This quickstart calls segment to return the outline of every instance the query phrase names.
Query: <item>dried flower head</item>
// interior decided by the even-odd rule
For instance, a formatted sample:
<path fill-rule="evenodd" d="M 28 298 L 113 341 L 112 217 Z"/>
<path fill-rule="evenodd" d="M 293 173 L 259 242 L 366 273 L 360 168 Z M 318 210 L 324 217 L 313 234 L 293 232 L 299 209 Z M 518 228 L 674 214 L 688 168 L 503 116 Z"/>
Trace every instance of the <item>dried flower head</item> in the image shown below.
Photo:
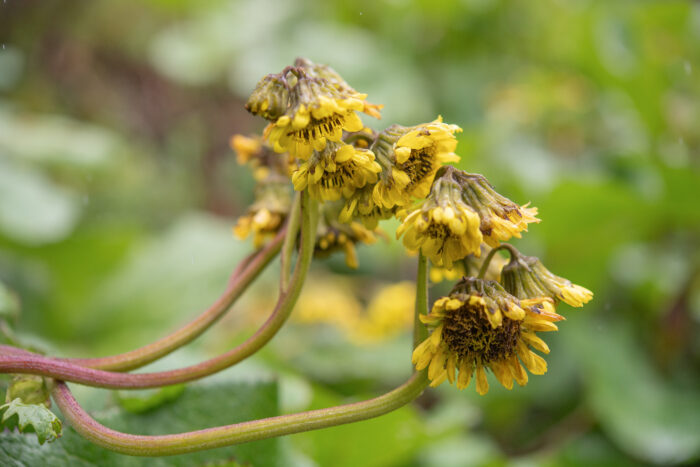
<path fill-rule="evenodd" d="M 480 395 L 487 394 L 489 387 L 485 369 L 490 369 L 505 388 L 512 389 L 514 380 L 521 386 L 527 383 L 528 377 L 521 363 L 533 374 L 544 374 L 547 368 L 545 360 L 529 348 L 548 354 L 550 348 L 534 333 L 558 330 L 554 322 L 564 319 L 553 311 L 552 299 L 546 298 L 519 300 L 506 292 L 497 282 L 468 278 L 458 283 L 448 296 L 437 300 L 429 314 L 420 318 L 433 333 L 414 350 L 413 362 L 417 370 L 428 368 L 428 376 L 433 387 L 447 380 L 461 389 L 465 389 L 476 371 L 476 388 Z"/>
<path fill-rule="evenodd" d="M 308 160 L 302 162 L 292 176 L 292 180 L 297 191 L 301 191 L 308 187 L 309 193 L 313 198 L 323 201 L 331 201 L 338 200 L 342 196 L 348 198 L 359 188 L 377 181 L 377 174 L 381 171 L 381 167 L 375 162 L 374 154 L 370 150 L 359 149 L 347 144 L 329 142 L 323 150 L 314 152 Z"/>
<path fill-rule="evenodd" d="M 502 282 L 506 290 L 519 298 L 529 298 L 541 296 L 545 296 L 560 300 L 574 307 L 580 307 L 592 299 L 593 295 L 591 291 L 564 278 L 555 275 L 545 268 L 537 257 L 518 255 L 514 254 L 508 264 L 502 270 Z"/>

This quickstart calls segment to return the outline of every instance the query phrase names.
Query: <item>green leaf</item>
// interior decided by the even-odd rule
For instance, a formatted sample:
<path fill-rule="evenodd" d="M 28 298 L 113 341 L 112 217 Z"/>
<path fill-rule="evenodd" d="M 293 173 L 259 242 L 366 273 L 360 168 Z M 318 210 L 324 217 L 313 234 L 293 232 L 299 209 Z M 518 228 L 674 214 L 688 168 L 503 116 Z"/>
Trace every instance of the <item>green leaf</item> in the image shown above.
<path fill-rule="evenodd" d="M 29 169 L 12 162 L 0 153 L 0 233 L 18 242 L 30 245 L 37 245 L 57 241 L 65 237 L 71 232 L 77 221 L 81 210 L 76 195 L 64 188 L 57 185 L 39 171 Z"/>
<path fill-rule="evenodd" d="M 278 415 L 278 391 L 276 382 L 252 382 L 232 379 L 225 374 L 219 374 L 214 379 L 188 385 L 186 391 L 175 401 L 155 407 L 144 413 L 133 413 L 119 407 L 106 391 L 76 387 L 79 402 L 90 399 L 86 405 L 89 412 L 96 420 L 108 427 L 123 432 L 150 435 L 177 433 Z M 266 467 L 280 465 L 279 439 L 271 439 L 183 455 L 158 458 L 131 457 L 115 453 L 95 445 L 83 438 L 73 428 L 67 427 L 60 441 L 40 447 L 17 433 L 0 433 L 0 465 L 20 465 L 24 466 L 47 465 L 54 467 L 161 467 L 215 465 L 227 466 L 240 464 Z"/>
<path fill-rule="evenodd" d="M 142 413 L 147 412 L 167 403 L 175 400 L 181 396 L 185 389 L 185 384 L 179 384 L 155 389 L 114 391 L 115 397 L 122 408 L 129 412 L 136 413 Z"/>
<path fill-rule="evenodd" d="M 18 297 L 0 281 L 0 318 L 12 322 L 16 320 L 20 311 L 20 303 Z"/>
<path fill-rule="evenodd" d="M 645 360 L 645 349 L 638 346 L 628 329 L 606 318 L 604 326 L 582 320 L 577 323 L 580 332 L 573 334 L 585 372 L 588 401 L 602 427 L 617 445 L 633 457 L 664 464 L 690 461 L 700 456 L 700 396 L 696 391 L 676 385 L 655 373 Z"/>
<path fill-rule="evenodd" d="M 35 432 L 40 445 L 47 441 L 52 442 L 61 436 L 62 424 L 60 420 L 43 404 L 24 404 L 19 397 L 6 404 L 0 406 L 0 411 L 4 411 L 2 422 L 3 426 L 11 430 L 17 427 L 21 433 L 28 433 Z"/>
<path fill-rule="evenodd" d="M 40 376 L 30 375 L 18 375 L 13 377 L 12 381 L 6 393 L 6 402 L 10 402 L 17 399 L 26 404 L 37 404 L 50 405 L 50 398 L 49 389 L 46 384 L 44 378 Z"/>

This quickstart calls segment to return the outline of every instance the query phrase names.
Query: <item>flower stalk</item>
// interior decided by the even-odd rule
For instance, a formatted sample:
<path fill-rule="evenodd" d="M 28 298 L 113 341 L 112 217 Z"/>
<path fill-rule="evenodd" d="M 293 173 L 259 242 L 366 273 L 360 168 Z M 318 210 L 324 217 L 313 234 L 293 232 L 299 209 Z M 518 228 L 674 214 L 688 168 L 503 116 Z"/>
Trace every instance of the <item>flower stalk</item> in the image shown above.
<path fill-rule="evenodd" d="M 428 384 L 427 371 L 417 371 L 405 383 L 382 395 L 368 400 L 321 409 L 268 418 L 184 433 L 154 436 L 129 434 L 116 431 L 104 426 L 91 417 L 76 401 L 65 382 L 57 381 L 52 390 L 53 399 L 71 426 L 87 439 L 100 446 L 126 455 L 155 457 L 182 454 L 330 427 L 370 419 L 393 411 L 411 402 L 421 395 Z M 427 313 L 427 262 L 421 254 L 418 263 L 414 335 L 418 337 L 423 336 L 425 328 L 417 317 Z"/>

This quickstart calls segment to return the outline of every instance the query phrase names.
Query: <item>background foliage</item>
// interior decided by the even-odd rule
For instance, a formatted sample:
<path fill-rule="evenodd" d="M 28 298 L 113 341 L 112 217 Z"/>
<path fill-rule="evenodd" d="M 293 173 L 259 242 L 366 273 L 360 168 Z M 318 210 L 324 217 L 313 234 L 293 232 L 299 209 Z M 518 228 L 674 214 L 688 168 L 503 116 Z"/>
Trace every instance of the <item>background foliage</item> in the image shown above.
<path fill-rule="evenodd" d="M 166 333 L 214 300 L 234 265 L 252 246 L 232 239 L 230 227 L 252 198 L 250 172 L 237 166 L 227 143 L 231 134 L 260 131 L 262 123 L 245 112 L 242 104 L 257 80 L 303 56 L 335 67 L 352 85 L 386 106 L 378 129 L 393 123 L 412 124 L 432 120 L 437 114 L 465 128 L 460 137 L 461 168 L 486 175 L 503 195 L 539 206 L 542 222 L 515 244 L 527 254 L 539 255 L 551 270 L 595 291 L 594 301 L 582 310 L 564 309 L 568 320 L 551 340 L 550 372 L 514 392 L 495 387 L 486 397 L 448 387 L 430 391 L 415 404 L 376 420 L 183 458 L 163 459 L 159 465 L 341 465 L 353 466 L 670 464 L 691 462 L 700 456 L 700 206 L 700 6 L 694 2 L 554 0 L 370 1 L 177 0 L 44 2 L 9 0 L 0 4 L 0 278 L 21 300 L 21 318 L 9 292 L 0 289 L 0 314 L 15 324 L 22 339 L 51 353 L 74 356 L 102 355 L 134 348 Z M 261 354 L 237 368 L 174 393 L 112 393 L 75 387 L 79 399 L 111 427 L 151 433 L 164 433 L 333 404 L 388 389 L 410 373 L 407 334 L 358 344 L 339 325 L 295 323 L 287 327 Z M 32 435 L 0 433 L 0 458 L 5 465 L 142 465 L 147 461 L 105 453 L 66 428 L 62 440 L 39 448 Z M 359 305 L 365 306 L 379 286 L 413 277 L 414 263 L 393 240 L 360 250 L 360 270 L 348 271 L 340 257 L 321 262 L 313 273 L 322 279 L 332 271 L 351 275 L 331 297 L 354 289 Z M 245 338 L 266 316 L 273 272 L 214 331 L 156 366 L 175 367 L 222 351 Z"/>

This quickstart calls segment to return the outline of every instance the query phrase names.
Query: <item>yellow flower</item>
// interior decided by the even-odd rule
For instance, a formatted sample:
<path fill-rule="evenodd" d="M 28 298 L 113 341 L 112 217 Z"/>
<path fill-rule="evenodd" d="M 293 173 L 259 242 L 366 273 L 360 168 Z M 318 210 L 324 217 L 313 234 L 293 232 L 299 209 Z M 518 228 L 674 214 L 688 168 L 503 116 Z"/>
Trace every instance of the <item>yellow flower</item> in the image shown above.
<path fill-rule="evenodd" d="M 379 134 L 372 148 L 386 171 L 386 176 L 381 179 L 380 184 L 387 184 L 391 177 L 399 182 L 394 189 L 406 192 L 399 196 L 391 190 L 395 186 L 379 187 L 376 192 L 377 203 L 382 203 L 387 207 L 407 205 L 411 197 L 424 198 L 428 193 L 434 177 L 439 168 L 446 162 L 457 162 L 460 158 L 454 153 L 457 143 L 454 133 L 462 131 L 458 126 L 445 124 L 440 117 L 433 122 L 410 127 L 393 125 Z M 383 189 L 389 193 L 382 193 Z M 396 174 L 400 172 L 403 176 Z"/>
<path fill-rule="evenodd" d="M 299 167 L 292 175 L 292 180 L 296 190 L 301 191 L 308 187 L 309 193 L 313 198 L 323 201 L 331 201 L 338 200 L 341 196 L 348 198 L 358 189 L 369 183 L 375 183 L 381 168 L 374 160 L 374 155 L 370 150 L 357 149 L 350 145 L 339 143 L 329 142 L 323 150 L 314 152 L 309 160 L 302 162 Z"/>
<path fill-rule="evenodd" d="M 358 268 L 358 260 L 355 245 L 359 243 L 371 244 L 375 243 L 377 239 L 375 234 L 380 232 L 366 229 L 360 222 L 341 223 L 338 219 L 338 215 L 341 206 L 337 203 L 326 203 L 321 206 L 321 214 L 319 220 L 315 250 L 315 256 L 320 257 L 326 257 L 336 251 L 344 251 L 347 266 L 354 269 Z"/>
<path fill-rule="evenodd" d="M 486 179 L 482 175 L 453 170 L 454 178 L 463 188 L 463 200 L 481 217 L 481 224 L 480 228 L 483 235 L 484 242 L 493 247 L 499 246 L 500 242 L 508 240 L 512 237 L 521 238 L 521 231 L 526 231 L 529 223 L 537 223 L 541 221 L 536 217 L 538 209 L 527 205 L 519 206 L 495 191 Z"/>
<path fill-rule="evenodd" d="M 272 175 L 256 185 L 255 201 L 248 210 L 246 215 L 240 217 L 233 229 L 233 233 L 241 240 L 246 239 L 252 232 L 254 245 L 257 249 L 269 238 L 275 236 L 282 226 L 291 206 L 291 196 L 289 191 L 287 179 L 276 175 Z"/>
<path fill-rule="evenodd" d="M 449 175 L 451 171 L 442 171 L 448 176 L 440 176 L 436 178 L 428 198 L 414 208 L 399 214 L 404 220 L 396 232 L 397 239 L 403 235 L 403 243 L 409 250 L 420 251 L 436 265 L 451 269 L 454 262 L 460 260 L 470 254 L 480 255 L 481 250 L 482 234 L 480 230 L 480 219 L 477 213 L 462 201 L 461 188 Z"/>
<path fill-rule="evenodd" d="M 535 332 L 554 331 L 558 329 L 554 322 L 564 318 L 554 313 L 551 299 L 543 298 L 521 301 L 509 294 L 496 282 L 469 278 L 459 283 L 448 296 L 437 299 L 429 315 L 421 315 L 421 320 L 432 332 L 413 352 L 412 361 L 418 371 L 428 368 L 428 376 L 434 388 L 446 380 L 462 389 L 467 387 L 476 372 L 476 391 L 482 395 L 488 393 L 489 385 L 485 369 L 490 369 L 502 385 L 508 389 L 512 389 L 514 379 L 521 387 L 527 383 L 528 377 L 523 365 L 534 375 L 544 374 L 547 369 L 546 361 L 530 349 L 549 354 L 549 347 Z"/>
<path fill-rule="evenodd" d="M 352 196 L 348 197 L 342 210 L 339 216 L 339 220 L 346 223 L 351 222 L 354 218 L 363 223 L 367 228 L 372 230 L 377 227 L 379 220 L 389 219 L 394 214 L 393 209 L 386 209 L 376 204 L 373 197 L 374 185 L 368 184 L 360 189 L 356 190 Z"/>
<path fill-rule="evenodd" d="M 580 307 L 592 299 L 593 295 L 591 291 L 564 278 L 555 275 L 545 268 L 539 258 L 513 254 L 509 263 L 503 268 L 502 279 L 505 290 L 519 298 L 529 298 L 541 296 L 545 296 L 560 300 L 574 307 Z"/>
<path fill-rule="evenodd" d="M 367 105 L 364 100 L 367 95 L 358 93 L 348 86 L 338 84 L 337 80 L 329 81 L 330 74 L 323 75 L 315 72 L 313 67 L 300 66 L 286 68 L 280 75 L 288 90 L 288 99 L 285 111 L 268 126 L 264 134 L 276 152 L 288 151 L 292 156 L 306 160 L 314 150 L 319 151 L 325 147 L 327 141 L 340 142 L 344 131 L 355 132 L 363 129 L 363 125 L 356 111 L 367 112 L 376 116 L 376 106 Z"/>
<path fill-rule="evenodd" d="M 271 172 L 288 177 L 292 169 L 293 159 L 287 154 L 279 155 L 259 136 L 248 137 L 237 134 L 232 137 L 230 141 L 230 145 L 237 155 L 237 162 L 241 165 L 249 164 L 252 169 L 255 180 L 261 181 L 268 177 Z"/>
<path fill-rule="evenodd" d="M 327 275 L 310 277 L 306 283 L 297 303 L 293 317 L 295 321 L 306 324 L 329 324 L 337 327 L 347 333 L 354 329 L 362 311 L 362 306 L 352 289 L 352 282 L 350 281 Z"/>
<path fill-rule="evenodd" d="M 309 76 L 325 80 L 338 90 L 342 94 L 358 98 L 363 101 L 363 107 L 362 112 L 378 119 L 382 118 L 379 112 L 384 106 L 369 103 L 365 101 L 367 95 L 359 93 L 346 82 L 337 72 L 327 65 L 314 63 L 307 59 L 303 58 L 297 58 L 295 62 L 295 66 L 303 68 Z"/>
<path fill-rule="evenodd" d="M 413 313 L 415 305 L 415 282 L 406 281 L 383 287 L 371 300 L 365 312 L 356 323 L 350 334 L 351 340 L 363 344 L 374 343 L 394 336 L 409 329 L 413 322 Z"/>

